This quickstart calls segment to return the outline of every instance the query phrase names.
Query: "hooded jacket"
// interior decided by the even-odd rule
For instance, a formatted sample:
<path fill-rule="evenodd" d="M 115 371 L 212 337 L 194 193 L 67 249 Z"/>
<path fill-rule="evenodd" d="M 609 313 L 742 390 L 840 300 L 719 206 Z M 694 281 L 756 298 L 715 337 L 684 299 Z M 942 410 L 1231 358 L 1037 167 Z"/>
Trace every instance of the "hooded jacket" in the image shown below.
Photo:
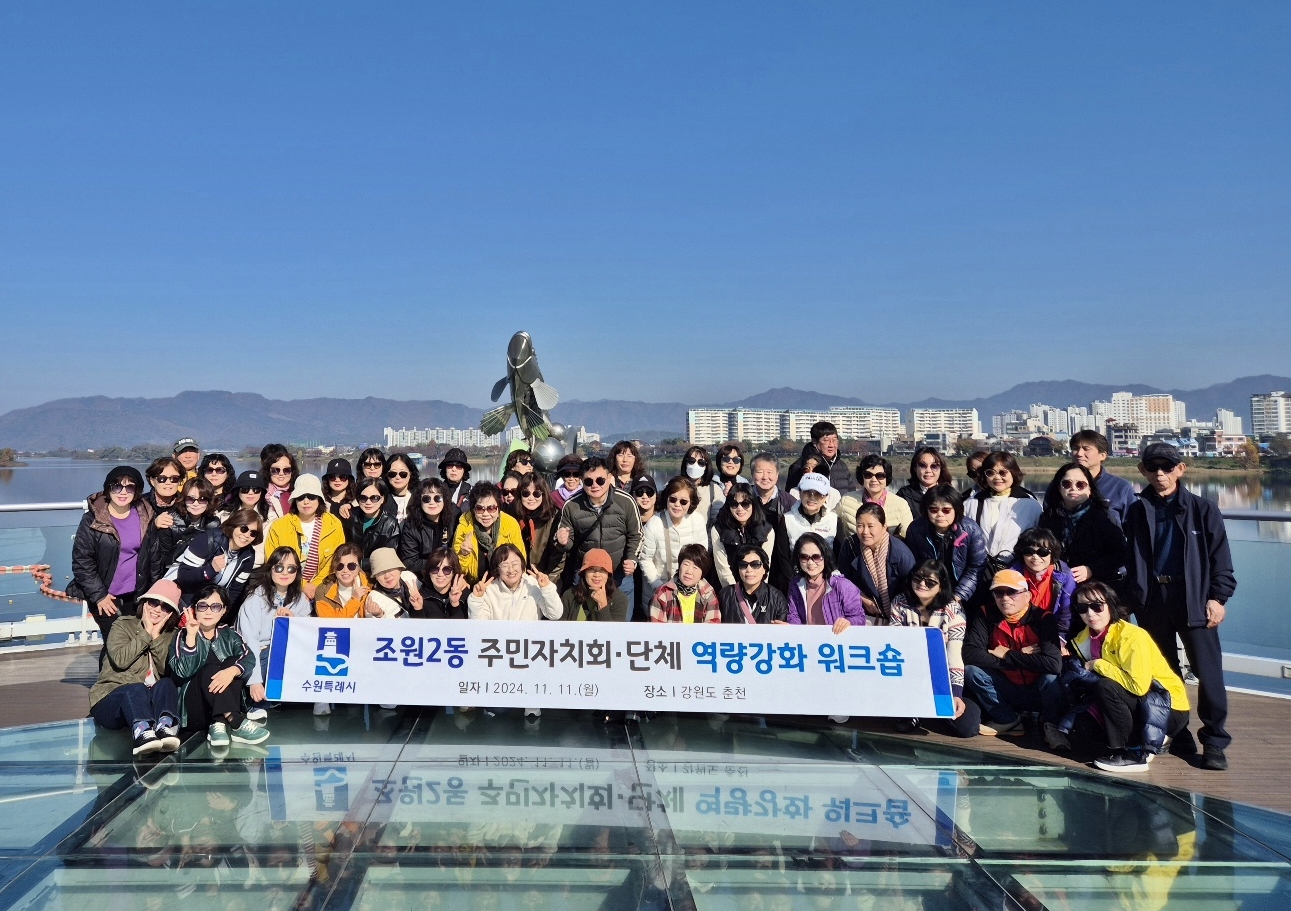
<path fill-rule="evenodd" d="M 120 538 L 108 512 L 108 497 L 100 491 L 88 497 L 87 509 L 77 529 L 72 550 L 73 583 L 68 586 L 68 595 L 87 601 L 94 609 L 98 602 L 108 595 L 120 554 Z M 153 526 L 154 512 L 150 503 L 141 497 L 133 507 L 138 513 L 142 538 L 136 565 L 136 594 L 145 591 L 155 580 L 150 556 L 155 530 Z"/>
<path fill-rule="evenodd" d="M 926 517 L 919 517 L 912 522 L 905 541 L 917 563 L 929 559 L 938 560 L 946 567 L 955 590 L 955 598 L 964 606 L 968 605 L 977 589 L 980 577 L 987 558 L 985 539 L 981 529 L 972 519 L 964 518 L 954 525 L 939 541 Z"/>
<path fill-rule="evenodd" d="M 1175 521 L 1179 524 L 1184 548 L 1184 582 L 1189 627 L 1206 627 L 1206 602 L 1212 599 L 1224 604 L 1231 598 L 1236 588 L 1232 559 L 1222 515 L 1216 506 L 1180 485 L 1175 506 Z M 1149 486 L 1129 509 L 1124 528 L 1128 545 L 1124 594 L 1137 613 L 1142 613 L 1148 604 L 1150 587 L 1155 580 L 1154 553 L 1156 529 L 1155 510 L 1162 498 Z"/>

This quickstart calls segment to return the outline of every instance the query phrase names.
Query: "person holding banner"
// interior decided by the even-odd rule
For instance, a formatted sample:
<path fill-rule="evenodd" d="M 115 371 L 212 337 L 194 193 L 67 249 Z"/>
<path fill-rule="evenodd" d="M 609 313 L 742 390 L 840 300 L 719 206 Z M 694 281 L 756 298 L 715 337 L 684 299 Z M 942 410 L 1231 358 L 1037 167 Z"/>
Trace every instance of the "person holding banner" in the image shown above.
<path fill-rule="evenodd" d="M 184 611 L 184 632 L 176 637 L 170 663 L 172 672 L 180 684 L 179 698 L 182 726 L 186 731 L 207 727 L 209 747 L 217 756 L 230 746 L 230 740 L 251 744 L 261 743 L 269 737 L 269 731 L 258 723 L 247 718 L 243 712 L 243 687 L 239 680 L 248 680 L 256 665 L 255 656 L 237 631 L 222 622 L 227 609 L 227 597 L 220 586 L 212 583 L 200 590 L 192 604 Z"/>
<path fill-rule="evenodd" d="M 967 739 L 978 735 L 981 721 L 981 709 L 974 701 L 964 699 L 965 666 L 962 652 L 967 626 L 962 607 L 955 598 L 948 574 L 943 564 L 936 560 L 926 560 L 913 567 L 900 592 L 892 600 L 890 625 L 933 628 L 941 630 L 944 639 L 955 713 L 948 721 L 952 735 Z M 920 723 L 918 719 L 897 721 L 897 731 L 911 734 Z"/>
<path fill-rule="evenodd" d="M 788 603 L 789 610 L 788 623 L 792 625 L 831 625 L 834 633 L 838 635 L 853 625 L 862 626 L 866 624 L 866 614 L 859 589 L 835 569 L 832 549 L 824 538 L 815 532 L 806 532 L 794 543 L 793 552 L 798 574 L 789 592 Z M 832 715 L 829 720 L 839 724 L 846 722 L 850 716 Z"/>
<path fill-rule="evenodd" d="M 299 558 L 291 547 L 284 546 L 276 549 L 250 582 L 247 595 L 238 614 L 236 626 L 238 633 L 258 658 L 253 673 L 245 678 L 248 706 L 247 717 L 260 723 L 267 719 L 265 692 L 265 672 L 275 619 L 279 617 L 309 617 L 312 608 L 301 587 Z"/>
<path fill-rule="evenodd" d="M 675 575 L 656 590 L 650 605 L 651 622 L 670 623 L 720 623 L 722 618 L 716 595 L 711 586 L 704 578 L 711 568 L 711 560 L 703 544 L 692 543 L 682 547 L 678 556 L 678 566 Z"/>
<path fill-rule="evenodd" d="M 628 619 L 628 602 L 626 596 L 613 581 L 613 564 L 609 553 L 599 548 L 592 548 L 583 558 L 578 582 L 564 593 L 562 600 L 564 607 L 563 619 L 569 621 L 601 621 L 624 622 Z"/>
<path fill-rule="evenodd" d="M 481 580 L 483 567 L 491 565 L 493 555 L 498 548 L 508 544 L 516 548 L 523 559 L 526 553 L 520 526 L 515 518 L 502 512 L 496 486 L 482 480 L 473 486 L 468 498 L 469 511 L 462 513 L 453 538 L 453 549 L 457 552 L 463 573 L 472 585 Z"/>
<path fill-rule="evenodd" d="M 770 624 L 775 623 L 787 623 L 788 605 L 786 597 L 768 582 L 770 566 L 765 550 L 754 544 L 743 544 L 735 550 L 731 565 L 735 567 L 738 577 L 738 581 L 721 589 L 718 596 L 722 623 Z"/>

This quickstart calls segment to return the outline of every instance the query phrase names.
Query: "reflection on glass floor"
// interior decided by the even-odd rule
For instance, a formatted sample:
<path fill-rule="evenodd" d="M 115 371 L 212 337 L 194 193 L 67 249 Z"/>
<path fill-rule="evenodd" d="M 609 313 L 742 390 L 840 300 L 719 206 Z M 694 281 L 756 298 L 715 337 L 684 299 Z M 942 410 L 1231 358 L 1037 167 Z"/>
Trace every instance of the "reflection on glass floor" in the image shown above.
<path fill-rule="evenodd" d="M 237 746 L 220 762 L 202 745 L 189 743 L 177 758 L 147 767 L 131 762 L 123 735 L 96 732 L 89 722 L 0 730 L 0 908 L 103 911 L 118 907 L 306 911 L 317 909 L 675 909 L 761 911 L 784 909 L 1278 909 L 1291 907 L 1290 819 L 1252 808 L 1039 764 L 1001 764 L 997 756 L 833 729 L 701 716 L 659 716 L 642 725 L 602 724 L 589 715 L 548 711 L 535 731 L 516 715 L 490 718 L 421 710 L 390 712 L 345 706 L 322 720 L 294 707 L 273 716 L 271 742 L 261 747 Z"/>

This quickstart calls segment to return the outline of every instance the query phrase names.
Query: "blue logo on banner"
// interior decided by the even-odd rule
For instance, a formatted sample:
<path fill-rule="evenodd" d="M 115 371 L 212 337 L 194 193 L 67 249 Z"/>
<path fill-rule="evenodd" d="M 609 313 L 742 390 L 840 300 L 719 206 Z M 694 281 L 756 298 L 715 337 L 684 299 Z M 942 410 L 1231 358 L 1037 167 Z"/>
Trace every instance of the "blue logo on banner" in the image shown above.
<path fill-rule="evenodd" d="M 333 810 L 348 811 L 349 803 L 347 767 L 315 767 L 314 772 L 314 780 L 316 803 L 316 809 L 329 811 Z"/>
<path fill-rule="evenodd" d="M 315 674 L 319 676 L 338 677 L 347 677 L 349 672 L 350 630 L 345 628 L 324 628 L 319 629 L 317 650 L 315 658 Z"/>

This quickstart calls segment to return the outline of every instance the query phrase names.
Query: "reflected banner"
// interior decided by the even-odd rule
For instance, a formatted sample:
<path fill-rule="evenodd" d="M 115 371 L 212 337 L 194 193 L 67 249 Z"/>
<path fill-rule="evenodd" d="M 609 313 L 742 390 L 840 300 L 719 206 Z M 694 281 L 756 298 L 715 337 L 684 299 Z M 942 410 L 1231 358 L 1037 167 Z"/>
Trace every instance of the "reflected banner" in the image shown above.
<path fill-rule="evenodd" d="M 275 622 L 266 682 L 267 697 L 272 701 L 453 706 L 775 714 L 849 715 L 933 718 L 954 715 L 943 637 L 935 628 L 853 627 L 837 635 L 825 626 L 464 621 L 278 618 Z"/>

